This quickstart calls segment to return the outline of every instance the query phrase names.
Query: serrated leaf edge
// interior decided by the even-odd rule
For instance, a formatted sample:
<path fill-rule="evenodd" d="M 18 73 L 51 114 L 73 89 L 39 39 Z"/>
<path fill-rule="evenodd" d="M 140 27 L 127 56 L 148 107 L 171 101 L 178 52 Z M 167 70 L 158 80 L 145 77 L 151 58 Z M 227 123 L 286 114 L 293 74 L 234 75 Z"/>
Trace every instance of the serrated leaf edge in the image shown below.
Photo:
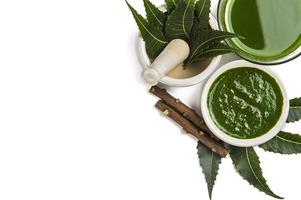
<path fill-rule="evenodd" d="M 220 157 L 213 152 L 208 149 L 206 150 L 209 151 L 211 153 L 210 160 L 210 174 L 209 181 L 207 181 L 207 177 L 204 169 L 201 163 L 202 163 L 201 160 L 202 159 L 200 150 L 199 146 L 200 144 L 199 142 L 197 148 L 198 152 L 199 164 L 201 168 L 207 184 L 207 188 L 210 200 L 212 198 L 212 194 L 214 185 L 215 184 L 217 175 L 218 175 L 219 167 L 222 161 L 221 157 Z M 217 158 L 217 169 L 215 177 L 213 174 L 215 174 L 214 171 L 214 161 L 215 155 Z M 202 148 L 208 148 L 203 146 L 202 146 Z M 214 180 L 213 178 L 214 176 Z"/>
<path fill-rule="evenodd" d="M 281 131 L 281 132 L 277 133 L 279 134 L 269 141 L 261 145 L 258 146 L 264 150 L 264 151 L 274 153 L 276 154 L 287 155 L 301 154 L 301 148 L 300 150 L 301 144 L 301 135 L 293 133 Z"/>
<path fill-rule="evenodd" d="M 259 190 L 261 192 L 265 193 L 265 194 L 278 199 L 284 199 L 284 198 L 277 195 L 271 190 L 267 184 L 267 183 L 263 184 L 261 181 L 260 182 L 257 176 L 256 176 L 254 171 L 250 162 L 249 153 L 247 149 L 249 148 L 247 147 L 245 147 L 246 152 L 247 156 L 247 160 L 251 170 L 256 179 L 260 184 L 263 188 L 264 189 L 268 189 L 269 193 L 267 193 L 258 189 L 245 178 L 242 175 L 241 177 L 245 180 L 251 185 L 255 188 Z M 260 169 L 260 171 L 262 174 L 262 170 L 260 166 L 260 162 L 259 158 L 254 149 L 253 149 L 257 158 L 258 158 L 258 162 Z M 238 171 L 242 171 L 238 169 L 235 165 L 235 169 Z M 263 176 L 264 180 L 266 179 Z M 264 185 L 266 184 L 266 186 Z M 234 164 L 234 161 L 233 162 Z"/>
<path fill-rule="evenodd" d="M 218 174 L 218 170 L 217 173 L 217 174 L 214 179 L 213 181 L 212 179 L 212 175 L 214 171 L 213 170 L 213 166 L 212 168 L 213 164 L 213 160 L 214 154 L 212 151 L 211 156 L 211 163 L 210 167 L 211 166 L 210 181 L 210 185 L 212 185 L 212 187 L 210 191 L 209 189 L 209 185 L 207 185 L 208 190 L 210 199 L 212 198 L 212 194 L 214 183 L 215 185 L 216 178 Z M 218 161 L 218 165 L 219 165 L 220 165 L 221 164 L 221 160 Z M 220 168 L 218 167 L 220 166 L 217 167 Z"/>
<path fill-rule="evenodd" d="M 159 20 L 157 16 L 153 11 L 149 4 L 151 2 L 148 0 L 144 0 L 145 3 L 147 7 L 148 7 L 152 14 L 156 19 L 160 25 L 164 26 L 164 24 Z"/>
<path fill-rule="evenodd" d="M 245 148 L 247 157 L 248 163 L 252 172 L 256 179 L 260 184 L 263 188 L 267 188 L 266 187 L 258 178 L 256 174 L 253 169 L 252 164 L 251 166 L 249 155 L 248 148 Z"/>
<path fill-rule="evenodd" d="M 143 17 L 135 12 L 137 12 L 138 11 L 134 12 L 133 13 L 134 8 L 126 1 L 126 2 L 128 5 L 130 9 L 135 17 L 140 23 L 142 26 L 154 39 L 163 44 L 167 44 L 169 42 L 163 41 L 159 39 L 150 32 L 141 21 L 139 18 L 139 17 Z"/>
<path fill-rule="evenodd" d="M 211 42 L 211 41 L 216 39 L 226 37 L 230 37 L 234 35 L 232 33 L 230 34 L 227 35 L 227 34 L 220 36 L 214 37 L 210 39 L 205 41 L 196 48 L 192 54 L 190 59 L 189 59 L 187 63 L 188 63 L 196 56 L 196 52 L 205 44 Z"/>
<path fill-rule="evenodd" d="M 301 142 L 297 142 L 290 140 L 284 138 L 278 135 L 275 137 L 279 138 L 279 139 L 287 142 L 296 144 L 301 145 Z"/>

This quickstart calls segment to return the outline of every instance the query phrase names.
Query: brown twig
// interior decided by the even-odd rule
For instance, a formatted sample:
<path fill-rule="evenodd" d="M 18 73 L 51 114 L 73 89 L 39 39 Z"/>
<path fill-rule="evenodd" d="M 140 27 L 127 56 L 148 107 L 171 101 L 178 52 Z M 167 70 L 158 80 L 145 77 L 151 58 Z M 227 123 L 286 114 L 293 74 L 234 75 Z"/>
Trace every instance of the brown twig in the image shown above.
<path fill-rule="evenodd" d="M 169 94 L 166 90 L 167 89 L 162 89 L 156 86 L 153 86 L 150 90 L 151 93 L 158 97 L 162 100 L 169 106 L 175 110 L 180 113 L 186 118 L 189 120 L 197 127 L 208 134 L 212 137 L 217 140 L 219 140 L 218 138 L 214 136 L 204 121 L 202 117 L 201 117 L 192 109 L 183 103 L 178 99 L 175 98 Z"/>
<path fill-rule="evenodd" d="M 187 119 L 181 115 L 163 101 L 159 100 L 156 104 L 155 106 L 165 115 L 183 127 L 184 130 L 188 133 L 192 135 L 196 138 L 203 144 L 216 153 L 222 157 L 226 157 L 229 153 L 229 150 L 210 137 L 202 131 L 200 130 L 192 123 Z"/>

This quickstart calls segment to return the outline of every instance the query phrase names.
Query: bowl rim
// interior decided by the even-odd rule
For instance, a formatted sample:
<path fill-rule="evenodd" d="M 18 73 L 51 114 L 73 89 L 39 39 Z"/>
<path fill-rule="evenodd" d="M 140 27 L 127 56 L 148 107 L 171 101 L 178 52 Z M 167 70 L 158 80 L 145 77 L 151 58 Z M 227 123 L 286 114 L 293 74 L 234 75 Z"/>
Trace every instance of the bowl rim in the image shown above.
<path fill-rule="evenodd" d="M 183 79 L 172 78 L 167 76 L 163 77 L 159 82 L 169 86 L 183 87 L 195 85 L 203 81 L 211 75 L 217 68 L 222 58 L 222 54 L 213 58 L 208 66 L 205 70 L 198 74 L 192 77 Z M 142 65 L 143 69 L 147 69 L 151 64 L 150 58 L 147 54 L 144 41 L 140 34 L 138 36 L 138 46 L 137 51 L 139 60 L 141 65 Z M 210 13 L 210 18 L 209 23 L 212 28 L 218 30 L 218 23 L 216 18 Z"/>
<path fill-rule="evenodd" d="M 270 140 L 278 134 L 285 123 L 289 112 L 289 100 L 287 96 L 286 92 L 280 79 L 275 73 L 265 67 L 243 60 L 237 60 L 224 65 L 220 68 L 210 77 L 206 83 L 202 92 L 201 101 L 201 109 L 204 120 L 214 135 L 223 141 L 231 145 L 242 147 L 247 147 L 256 146 L 264 143 Z M 211 117 L 209 111 L 207 104 L 207 97 L 211 86 L 214 81 L 222 74 L 226 71 L 235 68 L 239 68 L 242 67 L 247 67 L 256 68 L 265 72 L 275 79 L 279 86 L 281 90 L 283 97 L 283 106 L 281 115 L 278 120 L 278 121 L 268 132 L 261 136 L 255 138 L 249 139 L 241 139 L 235 138 L 225 133 L 220 129 L 216 126 Z"/>
<path fill-rule="evenodd" d="M 301 56 L 301 44 L 299 47 L 294 50 L 294 51 L 287 55 L 274 61 L 266 61 L 268 62 L 263 61 L 259 61 L 253 60 L 242 54 L 238 52 L 235 52 L 236 55 L 241 58 L 245 60 L 255 64 L 262 65 L 270 66 L 284 64 L 294 60 L 300 56 Z M 217 8 L 217 17 L 218 25 L 220 30 L 225 31 L 223 25 L 222 27 L 221 16 L 222 2 L 223 4 L 225 0 L 219 0 Z M 231 42 L 228 42 L 233 39 L 229 39 L 231 40 L 225 42 L 229 45 L 233 47 L 233 45 Z M 235 47 L 239 49 L 236 44 Z M 241 51 L 245 52 L 242 50 L 241 50 Z M 247 54 L 249 53 L 244 53 Z"/>

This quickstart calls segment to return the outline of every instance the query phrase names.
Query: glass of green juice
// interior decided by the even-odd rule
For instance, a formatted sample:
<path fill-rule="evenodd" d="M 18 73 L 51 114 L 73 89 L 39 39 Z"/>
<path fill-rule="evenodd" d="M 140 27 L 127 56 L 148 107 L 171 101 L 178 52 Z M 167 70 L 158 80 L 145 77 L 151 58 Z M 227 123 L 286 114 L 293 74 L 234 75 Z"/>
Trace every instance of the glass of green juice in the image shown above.
<path fill-rule="evenodd" d="M 237 54 L 241 57 L 249 61 L 260 64 L 272 65 L 279 64 L 290 61 L 301 55 L 301 0 L 220 0 L 218 8 L 218 17 L 219 25 L 221 30 L 235 33 L 240 36 L 238 37 L 227 41 L 231 47 L 237 49 Z"/>

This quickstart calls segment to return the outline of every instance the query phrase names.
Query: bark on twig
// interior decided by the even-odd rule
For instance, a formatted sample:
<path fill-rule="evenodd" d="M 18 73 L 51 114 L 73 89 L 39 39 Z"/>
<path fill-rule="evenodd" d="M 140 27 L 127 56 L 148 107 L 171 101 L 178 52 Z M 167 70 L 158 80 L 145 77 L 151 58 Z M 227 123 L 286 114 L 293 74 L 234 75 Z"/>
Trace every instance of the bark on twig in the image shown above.
<path fill-rule="evenodd" d="M 196 138 L 203 144 L 216 153 L 222 157 L 226 157 L 229 153 L 229 150 L 215 140 L 213 139 L 201 130 L 197 128 L 194 124 L 177 112 L 165 102 L 161 100 L 159 100 L 156 104 L 155 106 L 166 116 L 167 116 L 171 119 L 177 123 L 188 133 L 192 135 Z"/>
<path fill-rule="evenodd" d="M 162 100 L 169 106 L 178 112 L 190 121 L 197 127 L 208 134 L 213 138 L 216 140 L 220 140 L 216 137 L 215 137 L 206 124 L 202 117 L 198 115 L 195 111 L 183 103 L 178 99 L 175 98 L 169 94 L 166 90 L 167 89 L 162 89 L 157 86 L 153 86 L 150 90 L 150 94 L 151 93 L 158 97 Z"/>

